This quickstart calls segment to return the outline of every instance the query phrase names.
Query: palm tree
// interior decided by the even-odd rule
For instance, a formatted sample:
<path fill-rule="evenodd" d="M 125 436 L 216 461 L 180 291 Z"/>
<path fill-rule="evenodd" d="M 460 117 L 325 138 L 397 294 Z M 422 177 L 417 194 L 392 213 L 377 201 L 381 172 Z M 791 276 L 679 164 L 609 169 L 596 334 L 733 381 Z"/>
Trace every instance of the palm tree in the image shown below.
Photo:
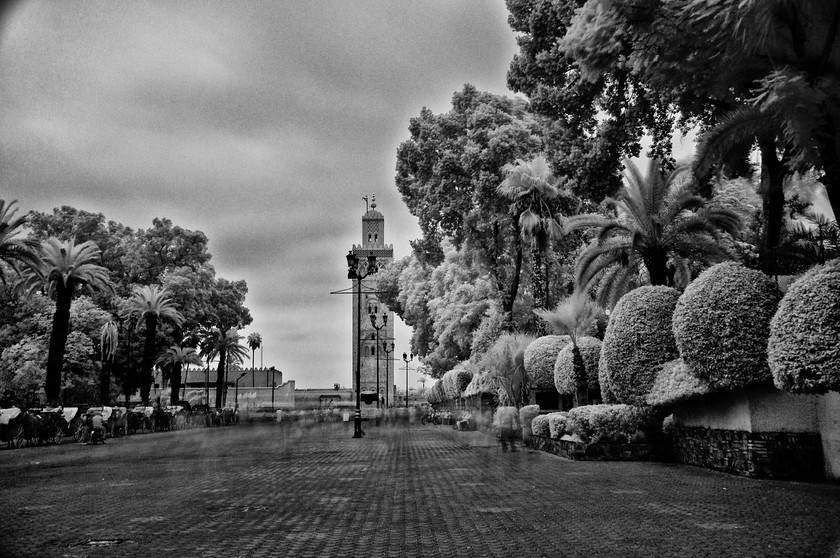
<path fill-rule="evenodd" d="M 47 286 L 48 295 L 55 298 L 56 306 L 53 318 L 48 354 L 45 387 L 46 398 L 49 404 L 58 404 L 59 399 L 65 347 L 69 331 L 71 302 L 77 286 L 85 286 L 92 295 L 97 291 L 114 292 L 114 287 L 109 278 L 107 269 L 94 263 L 100 258 L 101 252 L 95 243 L 88 241 L 77 245 L 74 239 L 63 241 L 50 237 L 41 245 L 40 261 L 37 266 L 31 268 L 26 282 L 30 292 L 42 287 Z"/>
<path fill-rule="evenodd" d="M 254 360 L 255 358 L 255 351 L 262 346 L 262 339 L 260 333 L 254 332 L 249 334 L 247 338 L 247 345 L 251 348 L 252 352 L 252 372 L 255 368 Z M 252 373 L 252 387 L 255 387 L 255 373 Z"/>
<path fill-rule="evenodd" d="M 507 177 L 497 188 L 498 193 L 511 201 L 511 212 L 518 215 L 518 221 L 522 239 L 531 244 L 533 259 L 533 285 L 534 307 L 543 308 L 548 304 L 549 292 L 548 272 L 543 257 L 552 240 L 559 240 L 562 236 L 562 228 L 553 215 L 550 203 L 558 198 L 561 191 L 544 155 L 538 155 L 528 162 L 518 158 L 514 164 L 507 164 L 503 169 Z"/>
<path fill-rule="evenodd" d="M 194 364 L 199 366 L 203 366 L 203 362 L 195 348 L 191 347 L 182 347 L 178 345 L 172 345 L 156 359 L 155 365 L 168 366 L 172 366 L 170 403 L 174 405 L 176 401 L 180 401 L 181 377 L 182 369 L 184 365 Z"/>
<path fill-rule="evenodd" d="M 101 331 L 100 342 L 102 366 L 100 378 L 100 404 L 107 405 L 110 395 L 110 374 L 106 372 L 106 361 L 110 360 L 112 366 L 117 352 L 118 344 L 118 327 L 114 322 L 110 320 L 103 325 Z"/>
<path fill-rule="evenodd" d="M 558 335 L 567 335 L 571 338 L 574 369 L 574 377 L 576 386 L 575 395 L 575 406 L 588 404 L 587 380 L 587 372 L 578 344 L 578 338 L 591 332 L 600 313 L 598 306 L 585 294 L 576 290 L 571 296 L 561 303 L 552 311 L 537 309 L 533 311 L 544 320 Z"/>
<path fill-rule="evenodd" d="M 26 221 L 25 217 L 14 218 L 17 208 L 12 208 L 17 202 L 16 199 L 7 204 L 4 200 L 0 200 L 0 260 L 8 265 L 18 276 L 22 277 L 19 265 L 23 264 L 29 268 L 38 266 L 37 241 L 18 238 L 14 238 L 20 233 Z M 5 285 L 7 281 L 5 268 L 0 264 L 0 280 Z"/>
<path fill-rule="evenodd" d="M 217 370 L 216 393 L 216 407 L 220 409 L 223 405 L 225 385 L 226 367 L 228 359 L 242 363 L 247 356 L 247 349 L 238 343 L 242 338 L 237 332 L 236 327 L 232 327 L 225 332 L 218 328 L 212 329 L 205 341 L 202 356 L 210 360 L 218 356 L 219 362 Z"/>
<path fill-rule="evenodd" d="M 527 404 L 529 397 L 528 378 L 524 363 L 524 355 L 527 347 L 535 338 L 529 335 L 514 333 L 504 333 L 496 342 L 481 358 L 479 365 L 487 370 L 490 377 L 497 379 L 501 386 L 500 393 L 500 405 L 520 407 Z"/>
<path fill-rule="evenodd" d="M 632 162 L 626 160 L 626 185 L 617 200 L 608 200 L 616 209 L 618 217 L 612 218 L 592 214 L 570 217 L 564 221 L 564 232 L 582 229 L 595 229 L 595 237 L 579 256 L 576 264 L 575 281 L 577 290 L 587 292 L 597 288 L 597 301 L 602 307 L 611 308 L 633 284 L 641 279 L 641 272 L 645 270 L 649 284 L 674 286 L 679 283 L 687 283 L 690 278 L 689 262 L 708 264 L 730 258 L 730 254 L 720 245 L 721 233 L 737 234 L 741 227 L 741 220 L 734 211 L 707 205 L 705 199 L 693 193 L 688 180 L 682 180 L 689 170 L 687 166 L 680 167 L 667 176 L 661 172 L 659 160 L 651 159 L 645 177 Z"/>
<path fill-rule="evenodd" d="M 156 334 L 159 321 L 163 319 L 167 320 L 179 327 L 185 319 L 176 308 L 177 305 L 168 298 L 168 289 L 156 285 L 136 286 L 128 302 L 128 308 L 125 313 L 125 317 L 138 316 L 137 331 L 140 331 L 141 326 L 145 325 L 145 340 L 141 368 L 140 386 L 141 390 L 141 399 L 144 404 L 148 404 L 152 380 L 152 372 L 154 364 L 156 351 Z"/>
<path fill-rule="evenodd" d="M 760 185 L 758 189 L 762 199 L 762 231 L 759 243 L 760 267 L 767 275 L 773 275 L 777 272 L 776 251 L 781 241 L 785 203 L 784 185 L 787 178 L 794 173 L 792 143 L 782 138 L 783 122 L 780 116 L 773 112 L 762 111 L 752 106 L 738 108 L 725 115 L 716 126 L 701 136 L 692 169 L 698 183 L 708 183 L 712 174 L 723 168 L 735 168 L 745 165 L 744 160 L 753 148 L 757 144 L 761 160 Z M 779 143 L 785 144 L 783 149 L 779 149 Z"/>

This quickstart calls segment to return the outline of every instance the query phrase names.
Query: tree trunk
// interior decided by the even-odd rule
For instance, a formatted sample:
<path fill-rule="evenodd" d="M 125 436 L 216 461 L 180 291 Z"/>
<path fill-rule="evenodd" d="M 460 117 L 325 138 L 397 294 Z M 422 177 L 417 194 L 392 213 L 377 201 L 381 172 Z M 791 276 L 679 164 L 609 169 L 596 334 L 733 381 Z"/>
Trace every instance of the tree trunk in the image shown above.
<path fill-rule="evenodd" d="M 223 393 L 225 386 L 225 382 L 224 382 L 226 370 L 226 362 L 227 352 L 225 348 L 221 348 L 219 352 L 219 363 L 217 371 L 216 391 L 216 395 L 215 399 L 216 403 L 216 408 L 222 408 L 223 404 Z"/>
<path fill-rule="evenodd" d="M 170 400 L 170 404 L 173 405 L 180 400 L 180 396 L 182 372 L 182 364 L 177 362 L 172 364 L 172 371 L 170 383 L 171 391 Z"/>
<path fill-rule="evenodd" d="M 572 349 L 575 388 L 574 399 L 574 406 L 576 407 L 588 404 L 588 391 L 586 377 L 585 365 L 579 347 L 574 343 Z"/>
<path fill-rule="evenodd" d="M 782 228 L 784 211 L 784 192 L 783 188 L 786 171 L 785 165 L 777 157 L 776 153 L 775 142 L 770 140 L 761 140 L 760 145 L 762 165 L 761 178 L 761 187 L 763 214 L 762 236 L 759 247 L 760 267 L 765 274 L 773 276 L 777 273 L 776 252 L 779 242 Z"/>
<path fill-rule="evenodd" d="M 644 259 L 645 266 L 648 272 L 651 285 L 658 286 L 668 286 L 669 278 L 669 270 L 667 264 L 667 254 L 656 254 Z"/>
<path fill-rule="evenodd" d="M 828 121 L 827 129 L 825 134 L 820 134 L 817 140 L 824 174 L 819 180 L 825 187 L 829 201 L 835 220 L 840 220 L 840 145 L 838 142 L 838 136 L 837 127 L 830 117 L 826 117 Z"/>
<path fill-rule="evenodd" d="M 518 290 L 520 281 L 523 256 L 523 252 L 520 238 L 518 222 L 514 219 L 515 227 L 515 263 L 513 272 L 513 276 L 502 300 L 505 328 L 509 331 L 513 330 L 513 307 L 518 294 Z"/>
<path fill-rule="evenodd" d="M 107 367 L 107 359 L 102 361 L 100 375 L 100 405 L 108 405 L 110 397 L 110 373 Z M 111 365 L 113 367 L 113 360 Z"/>
<path fill-rule="evenodd" d="M 56 302 L 56 308 L 54 313 L 48 355 L 45 384 L 45 389 L 47 404 L 55 406 L 59 404 L 64 353 L 70 325 L 70 309 L 73 291 L 73 285 L 67 286 L 57 281 Z"/>
<path fill-rule="evenodd" d="M 147 313 L 145 320 L 146 329 L 144 349 L 141 367 L 141 399 L 144 406 L 148 406 L 153 376 L 152 373 L 155 358 L 157 315 L 152 313 Z"/>

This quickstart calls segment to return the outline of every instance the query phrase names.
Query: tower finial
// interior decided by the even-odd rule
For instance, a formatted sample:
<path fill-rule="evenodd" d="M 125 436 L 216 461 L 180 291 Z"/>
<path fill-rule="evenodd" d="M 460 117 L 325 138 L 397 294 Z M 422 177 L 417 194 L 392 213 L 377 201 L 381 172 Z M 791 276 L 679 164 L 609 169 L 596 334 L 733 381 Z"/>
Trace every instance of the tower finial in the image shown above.
<path fill-rule="evenodd" d="M 376 208 L 375 195 L 374 193 L 372 196 L 371 210 Z"/>

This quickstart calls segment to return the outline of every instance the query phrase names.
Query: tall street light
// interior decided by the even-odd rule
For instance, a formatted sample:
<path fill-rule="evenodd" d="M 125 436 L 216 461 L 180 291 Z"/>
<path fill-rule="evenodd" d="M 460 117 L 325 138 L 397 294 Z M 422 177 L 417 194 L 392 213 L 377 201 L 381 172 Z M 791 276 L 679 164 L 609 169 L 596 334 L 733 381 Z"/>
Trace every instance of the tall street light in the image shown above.
<path fill-rule="evenodd" d="M 387 409 L 389 406 L 389 395 L 391 390 L 391 386 L 389 378 L 389 367 L 390 355 L 394 350 L 394 344 L 392 341 L 390 344 L 390 350 L 389 350 L 387 341 L 384 341 L 382 345 L 384 354 L 386 355 L 386 396 L 385 403 Z"/>
<path fill-rule="evenodd" d="M 409 384 L 408 380 L 409 372 L 409 362 L 413 360 L 414 356 L 411 352 L 410 356 L 403 352 L 403 359 L 405 363 L 406 373 L 406 394 L 405 398 L 406 404 L 407 409 L 409 405 Z"/>
<path fill-rule="evenodd" d="M 235 382 L 235 405 L 238 409 L 238 383 L 246 374 L 246 372 L 242 372 Z"/>
<path fill-rule="evenodd" d="M 283 373 L 277 370 L 273 365 L 269 370 L 272 374 L 271 379 L 272 377 L 271 404 L 272 412 L 276 411 L 275 410 L 274 405 L 274 393 L 278 386 L 276 384 L 275 378 L 274 374 L 278 372 Z M 282 374 L 281 376 L 281 382 L 282 380 Z"/>
<path fill-rule="evenodd" d="M 356 365 L 355 370 L 356 398 L 355 407 L 354 430 L 353 438 L 359 438 L 363 437 L 361 425 L 361 393 L 360 382 L 361 348 L 360 340 L 361 334 L 361 308 L 362 280 L 371 274 L 376 272 L 376 258 L 372 250 L 367 257 L 367 264 L 363 273 L 359 268 L 359 257 L 350 250 L 346 257 L 348 268 L 348 279 L 355 280 L 357 288 L 357 318 L 356 329 L 357 335 L 355 340 L 356 344 Z"/>
<path fill-rule="evenodd" d="M 376 361 L 376 376 L 377 408 L 380 408 L 380 389 L 379 366 L 379 331 L 387 326 L 388 317 L 387 313 L 382 313 L 382 325 L 377 326 L 377 316 L 372 311 L 369 315 L 372 327 L 376 330 L 376 343 L 375 347 Z"/>

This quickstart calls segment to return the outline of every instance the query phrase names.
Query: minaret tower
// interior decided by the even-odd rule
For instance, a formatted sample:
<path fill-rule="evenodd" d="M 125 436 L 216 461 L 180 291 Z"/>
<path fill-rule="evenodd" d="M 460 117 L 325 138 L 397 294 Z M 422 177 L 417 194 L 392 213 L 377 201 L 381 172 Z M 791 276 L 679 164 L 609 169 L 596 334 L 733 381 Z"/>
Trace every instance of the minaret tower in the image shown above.
<path fill-rule="evenodd" d="M 385 361 L 388 355 L 381 348 L 386 339 L 390 346 L 394 338 L 394 314 L 379 300 L 375 291 L 376 275 L 374 274 L 362 281 L 361 317 L 357 316 L 359 306 L 357 298 L 357 278 L 353 284 L 352 322 L 353 332 L 353 358 L 351 362 L 355 364 L 357 346 L 361 348 L 360 369 L 360 382 L 362 391 L 377 391 L 377 354 L 379 363 L 379 393 L 383 400 L 393 401 L 394 365 Z M 375 196 L 371 196 L 371 203 L 362 218 L 362 244 L 353 246 L 352 251 L 358 258 L 360 262 L 365 262 L 371 253 L 376 257 L 377 268 L 393 262 L 393 246 L 385 244 L 385 226 L 384 217 L 376 208 Z M 371 325 L 370 314 L 376 315 L 378 327 L 386 323 L 379 331 L 379 342 L 377 347 L 377 330 Z M 355 392 L 356 387 L 352 364 L 351 369 L 351 383 Z M 387 315 L 387 321 L 383 320 L 383 315 Z M 362 330 L 356 328 L 359 323 Z M 360 339 L 358 346 L 355 339 Z M 389 375 L 386 379 L 386 369 Z M 365 196 L 366 206 L 368 201 Z"/>

